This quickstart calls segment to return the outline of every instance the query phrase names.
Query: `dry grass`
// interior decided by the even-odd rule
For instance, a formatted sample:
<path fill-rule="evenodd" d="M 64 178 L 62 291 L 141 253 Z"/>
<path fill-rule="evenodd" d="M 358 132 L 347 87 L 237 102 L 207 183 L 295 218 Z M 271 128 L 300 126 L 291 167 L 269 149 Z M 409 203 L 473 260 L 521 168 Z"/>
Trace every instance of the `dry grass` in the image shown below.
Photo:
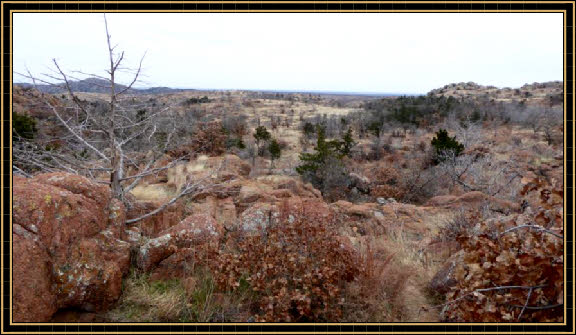
<path fill-rule="evenodd" d="M 158 201 L 168 199 L 175 195 L 174 188 L 169 187 L 167 184 L 153 184 L 145 185 L 147 184 L 142 184 L 137 186 L 130 192 L 137 200 L 146 201 Z"/>
<path fill-rule="evenodd" d="M 430 281 L 448 257 L 448 253 L 435 254 L 427 252 L 424 241 L 429 241 L 436 236 L 446 221 L 452 217 L 452 213 L 442 211 L 425 217 L 422 223 L 425 233 L 422 237 L 404 231 L 402 224 L 392 230 L 388 234 L 367 239 L 360 247 L 367 268 L 360 280 L 350 285 L 347 299 L 349 303 L 345 321 L 354 322 L 437 322 L 439 313 L 433 306 L 438 303 L 430 294 L 427 287 Z M 360 298 L 364 303 L 359 303 Z"/>
<path fill-rule="evenodd" d="M 250 316 L 247 310 L 251 296 L 247 286 L 233 293 L 226 293 L 216 292 L 215 285 L 209 272 L 202 270 L 197 270 L 194 274 L 184 279 L 176 279 L 151 281 L 148 275 L 133 271 L 124 281 L 123 295 L 115 308 L 109 311 L 106 316 L 111 322 L 245 322 Z"/>

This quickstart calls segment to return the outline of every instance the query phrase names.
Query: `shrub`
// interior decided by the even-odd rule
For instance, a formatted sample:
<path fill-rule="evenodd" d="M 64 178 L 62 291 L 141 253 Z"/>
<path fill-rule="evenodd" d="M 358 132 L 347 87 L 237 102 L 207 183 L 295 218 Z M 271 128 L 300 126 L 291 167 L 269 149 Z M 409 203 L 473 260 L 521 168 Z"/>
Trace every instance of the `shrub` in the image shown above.
<path fill-rule="evenodd" d="M 214 265 L 216 283 L 223 289 L 234 290 L 239 287 L 242 280 L 246 280 L 257 294 L 254 310 L 256 321 L 307 322 L 338 321 L 342 315 L 342 307 L 344 303 L 343 291 L 345 284 L 355 279 L 360 271 L 357 255 L 351 250 L 342 247 L 330 221 L 319 219 L 306 219 L 306 213 L 296 216 L 288 215 L 288 206 L 285 202 L 281 207 L 279 223 L 271 226 L 261 235 L 245 238 L 238 241 L 236 251 L 221 251 Z"/>
<path fill-rule="evenodd" d="M 481 222 L 477 228 L 479 232 L 473 236 L 465 235 L 460 237 L 460 242 L 463 248 L 463 261 L 458 263 L 453 271 L 457 283 L 447 295 L 448 302 L 445 306 L 444 317 L 447 321 L 464 322 L 507 322 L 512 321 L 535 322 L 563 322 L 564 289 L 563 272 L 563 185 L 550 185 L 539 178 L 526 183 L 522 191 L 522 195 L 535 194 L 541 199 L 539 209 L 534 213 L 519 215 Z"/>
<path fill-rule="evenodd" d="M 313 124 L 309 122 L 306 122 L 303 127 L 303 131 L 305 135 L 305 136 L 309 138 L 312 137 L 315 132 L 315 128 Z"/>
<path fill-rule="evenodd" d="M 434 160 L 436 164 L 446 159 L 445 157 L 448 152 L 453 153 L 454 156 L 458 156 L 464 149 L 464 145 L 458 142 L 454 137 L 450 137 L 445 129 L 440 129 L 436 134 L 436 136 L 432 139 L 431 144 L 435 150 L 435 156 Z"/>
<path fill-rule="evenodd" d="M 173 157 L 183 157 L 188 155 L 201 154 L 206 154 L 212 156 L 217 156 L 223 154 L 226 150 L 226 145 L 227 135 L 220 122 L 204 122 L 197 125 L 192 138 L 189 143 L 179 148 L 169 151 L 169 154 Z"/>
<path fill-rule="evenodd" d="M 35 119 L 25 114 L 22 114 L 15 112 L 12 113 L 13 132 L 13 136 L 18 140 L 18 137 L 26 139 L 33 139 L 37 132 L 36 124 L 37 124 Z"/>
<path fill-rule="evenodd" d="M 258 150 L 258 153 L 260 156 L 263 155 L 264 151 L 260 146 L 260 142 L 263 141 L 268 141 L 271 139 L 271 135 L 269 131 L 263 126 L 258 126 L 255 131 L 253 135 L 256 141 L 257 146 Z"/>
<path fill-rule="evenodd" d="M 281 149 L 280 144 L 275 140 L 277 139 L 272 139 L 270 142 L 268 149 L 268 150 L 270 154 L 271 164 L 271 169 L 273 166 L 273 162 L 281 157 Z"/>

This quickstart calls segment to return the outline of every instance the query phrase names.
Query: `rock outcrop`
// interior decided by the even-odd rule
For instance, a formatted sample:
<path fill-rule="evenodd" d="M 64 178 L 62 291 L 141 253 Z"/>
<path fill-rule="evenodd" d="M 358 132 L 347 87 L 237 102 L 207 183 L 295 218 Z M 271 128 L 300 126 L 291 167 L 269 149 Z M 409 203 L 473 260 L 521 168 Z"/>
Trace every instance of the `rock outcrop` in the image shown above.
<path fill-rule="evenodd" d="M 521 205 L 515 203 L 488 195 L 478 191 L 472 191 L 459 196 L 448 195 L 446 196 L 437 196 L 432 198 L 427 202 L 427 206 L 450 208 L 454 209 L 461 208 L 479 208 L 484 205 L 487 205 L 491 210 L 503 212 L 507 213 L 519 211 Z"/>
<path fill-rule="evenodd" d="M 128 270 L 130 262 L 129 244 L 121 240 L 121 222 L 125 214 L 122 204 L 110 202 L 110 193 L 109 188 L 77 175 L 65 173 L 51 173 L 39 175 L 29 179 L 18 177 L 13 178 L 13 249 L 15 257 L 13 263 L 13 301 L 14 322 L 36 321 L 49 321 L 51 317 L 58 309 L 73 307 L 94 311 L 105 309 L 118 299 L 120 294 L 122 277 Z"/>
<path fill-rule="evenodd" d="M 196 214 L 188 217 L 183 220 L 178 224 L 167 229 L 159 233 L 157 237 L 148 240 L 139 247 L 136 256 L 136 265 L 142 270 L 147 272 L 155 268 L 162 261 L 178 251 L 182 248 L 188 248 L 206 243 L 217 242 L 223 231 L 223 226 L 211 216 L 207 214 Z"/>

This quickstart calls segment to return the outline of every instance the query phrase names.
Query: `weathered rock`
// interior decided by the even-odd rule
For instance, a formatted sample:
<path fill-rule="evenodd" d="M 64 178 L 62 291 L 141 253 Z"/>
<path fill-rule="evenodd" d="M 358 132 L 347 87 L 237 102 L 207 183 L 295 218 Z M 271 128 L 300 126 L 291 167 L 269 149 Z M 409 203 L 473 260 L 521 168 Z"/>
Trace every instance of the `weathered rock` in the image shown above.
<path fill-rule="evenodd" d="M 275 204 L 265 203 L 257 203 L 243 212 L 240 216 L 238 221 L 238 229 L 242 232 L 248 235 L 256 235 L 271 225 L 278 223 L 279 214 L 277 206 Z"/>
<path fill-rule="evenodd" d="M 184 205 L 179 201 L 169 206 L 159 213 L 148 217 L 133 224 L 139 227 L 143 235 L 149 237 L 158 236 L 158 233 L 179 223 L 184 215 Z M 141 216 L 154 210 L 163 204 L 165 202 L 159 201 L 138 201 L 127 211 L 127 219 L 133 219 Z"/>
<path fill-rule="evenodd" d="M 111 192 L 109 187 L 105 185 L 97 183 L 85 177 L 69 173 L 55 172 L 57 173 L 51 173 L 41 174 L 31 178 L 31 182 L 37 182 L 43 184 L 56 186 L 67 190 L 74 194 L 82 195 L 89 199 L 94 200 L 100 208 L 105 208 L 109 203 L 111 195 Z"/>
<path fill-rule="evenodd" d="M 458 283 L 454 277 L 454 271 L 457 265 L 463 261 L 463 252 L 461 251 L 450 257 L 438 272 L 437 272 L 428 285 L 429 289 L 433 290 L 441 294 L 445 294 L 453 287 Z"/>
<path fill-rule="evenodd" d="M 141 245 L 137 251 L 135 263 L 137 267 L 145 272 L 149 271 L 153 268 L 160 262 L 168 257 L 178 250 L 175 244 L 175 242 L 170 234 L 166 234 L 159 237 L 151 239 Z"/>
<path fill-rule="evenodd" d="M 284 218 L 290 223 L 300 219 L 315 221 L 333 222 L 334 216 L 334 211 L 323 200 L 297 197 L 291 197 L 278 202 L 268 203 L 257 203 L 243 212 L 240 216 L 238 222 L 238 229 L 243 232 L 250 235 L 257 234 L 271 225 L 277 224 Z"/>
<path fill-rule="evenodd" d="M 352 189 L 353 187 L 362 193 L 366 194 L 370 193 L 370 181 L 367 177 L 359 175 L 355 173 L 350 173 L 349 175 L 350 183 L 348 187 Z"/>
<path fill-rule="evenodd" d="M 346 209 L 347 213 L 351 215 L 356 215 L 366 217 L 373 217 L 376 210 L 378 210 L 378 205 L 374 203 L 363 203 L 361 204 L 355 204 L 351 206 Z"/>
<path fill-rule="evenodd" d="M 132 247 L 137 246 L 139 245 L 143 237 L 142 236 L 140 229 L 137 227 L 129 227 L 131 228 L 124 230 L 125 241 L 129 243 Z"/>
<path fill-rule="evenodd" d="M 211 183 L 217 183 L 237 179 L 241 179 L 248 176 L 251 170 L 251 166 L 236 155 L 227 155 L 216 157 L 200 156 L 188 163 L 177 165 L 167 170 L 167 178 L 168 184 L 175 186 L 176 190 L 180 190 L 185 184 L 187 180 L 199 180 L 210 176 Z M 212 174 L 216 169 L 219 173 Z"/>
<path fill-rule="evenodd" d="M 234 225 L 237 219 L 236 206 L 232 198 L 230 197 L 222 199 L 212 196 L 208 196 L 201 202 L 194 203 L 190 204 L 189 212 L 194 213 L 202 213 L 210 215 L 220 224 L 225 227 L 230 227 Z"/>
<path fill-rule="evenodd" d="M 188 248 L 197 245 L 217 241 L 223 231 L 223 227 L 213 217 L 208 214 L 194 214 L 183 220 L 178 224 L 160 232 L 158 237 L 148 240 L 139 247 L 136 254 L 136 265 L 142 270 L 147 272 L 154 268 L 161 262 L 182 248 Z"/>
<path fill-rule="evenodd" d="M 176 225 L 166 230 L 162 231 L 159 235 L 164 235 L 169 234 L 178 246 L 181 246 L 185 244 L 197 244 L 215 240 L 223 233 L 223 226 L 218 222 L 209 214 L 194 214 L 189 216 Z"/>
<path fill-rule="evenodd" d="M 478 191 L 472 191 L 459 196 L 453 196 L 449 195 L 445 196 L 437 196 L 430 199 L 426 205 L 429 206 L 449 208 L 479 208 L 484 205 L 488 205 L 490 209 L 504 212 L 519 211 L 520 205 L 515 203 L 488 195 Z"/>
<path fill-rule="evenodd" d="M 197 266 L 197 260 L 195 248 L 183 248 L 160 262 L 158 266 L 153 271 L 150 276 L 150 280 L 154 281 L 159 280 L 165 280 L 177 278 L 185 278 L 193 273 L 194 270 Z"/>
<path fill-rule="evenodd" d="M 90 239 L 82 239 L 71 251 L 66 262 L 60 262 L 54 265 L 54 274 L 57 291 L 59 306 L 79 307 L 87 311 L 95 311 L 105 309 L 114 303 L 121 294 L 122 278 L 128 271 L 130 263 L 130 247 L 129 243 L 116 239 L 111 232 L 107 230 Z"/>
<path fill-rule="evenodd" d="M 51 254 L 58 258 L 66 258 L 68 250 L 72 244 L 83 238 L 92 236 L 105 229 L 107 224 L 107 208 L 99 206 L 97 202 L 80 194 L 75 194 L 63 188 L 39 183 L 31 179 L 22 183 L 16 182 L 13 187 L 13 222 L 19 224 L 25 229 L 37 234 L 43 245 L 47 247 Z"/>
<path fill-rule="evenodd" d="M 129 244 L 120 240 L 122 222 L 124 215 L 124 208 L 118 203 L 111 202 L 109 189 L 86 178 L 66 173 L 52 173 L 39 175 L 33 178 L 14 178 L 13 195 L 14 299 L 14 321 L 49 321 L 53 313 L 58 309 L 72 307 L 88 310 L 102 310 L 115 301 L 120 295 L 122 275 L 128 271 L 130 261 Z"/>
<path fill-rule="evenodd" d="M 52 289 L 52 269 L 49 255 L 43 245 L 32 236 L 26 236 L 27 234 L 36 236 L 15 223 L 13 226 L 13 259 L 12 269 L 13 283 L 13 318 L 15 322 L 37 322 L 50 320 L 51 316 L 57 311 L 56 296 Z"/>

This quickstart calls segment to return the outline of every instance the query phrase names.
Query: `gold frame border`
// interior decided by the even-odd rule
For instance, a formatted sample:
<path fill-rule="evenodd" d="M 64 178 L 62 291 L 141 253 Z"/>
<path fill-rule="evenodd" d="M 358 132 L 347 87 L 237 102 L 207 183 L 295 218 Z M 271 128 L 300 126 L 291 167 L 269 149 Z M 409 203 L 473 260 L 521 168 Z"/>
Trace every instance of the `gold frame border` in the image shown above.
<path fill-rule="evenodd" d="M 221 9 L 207 10 L 114 10 L 104 9 L 93 10 L 66 9 L 53 11 L 59 13 L 97 13 L 101 12 L 116 13 L 243 13 L 271 12 L 276 13 L 324 13 L 328 12 L 351 13 L 485 13 L 563 13 L 564 28 L 566 25 L 566 10 L 508 10 L 504 9 L 490 10 L 472 10 L 468 9 L 450 10 L 411 10 L 407 9 L 375 10 L 360 9 L 346 10 L 326 10 L 322 9 L 304 10 L 266 10 L 260 9 L 238 10 L 225 10 Z M 24 326 L 45 326 L 49 325 L 68 326 L 92 326 L 166 325 L 171 326 L 193 325 L 204 326 L 249 326 L 286 325 L 327 326 L 343 325 L 352 326 L 389 326 L 413 324 L 417 326 L 445 326 L 449 325 L 458 326 L 467 326 L 482 325 L 482 323 L 329 323 L 265 323 L 261 324 L 241 323 L 12 323 L 12 278 L 10 278 L 10 321 L 9 325 Z M 438 1 L 322 1 L 274 1 L 270 3 L 285 4 L 317 3 L 322 4 L 375 4 L 438 3 Z M 18 3 L 18 1 L 3 1 L 0 6 L 0 21 L 3 37 L 5 26 L 12 36 L 12 14 L 33 12 L 50 13 L 50 10 L 10 10 L 10 21 L 7 26 L 4 21 L 4 3 Z M 83 4 L 88 3 L 109 4 L 115 2 L 107 1 L 92 1 L 88 2 L 74 1 L 27 1 L 28 4 Z M 470 4 L 483 3 L 511 4 L 524 3 L 543 3 L 543 1 L 455 1 L 446 3 Z M 561 326 L 566 325 L 567 308 L 565 304 L 564 309 L 564 323 L 507 323 L 489 324 L 499 326 L 526 325 Z M 567 58 L 567 37 L 564 32 L 564 48 L 563 52 L 564 72 L 564 108 L 566 107 L 567 94 L 566 90 Z M 575 24 L 576 4 L 572 1 L 550 1 L 557 4 L 572 4 L 572 34 L 573 42 L 576 35 Z M 232 332 L 219 332 L 225 334 L 289 334 L 289 332 L 268 331 L 250 332 Z M 226 1 L 177 1 L 183 4 L 231 4 Z M 215 332 L 193 332 L 163 331 L 165 332 L 140 332 L 144 334 L 168 334 L 177 333 L 211 334 Z M 12 145 L 11 141 L 12 129 L 10 126 L 10 183 L 9 188 L 12 193 Z M 235 4 L 249 4 L 261 5 L 263 1 L 234 1 Z M 566 132 L 564 132 L 564 176 L 566 176 Z M 77 331 L 74 333 L 115 334 L 119 332 L 104 331 L 100 332 Z M 392 331 L 360 331 L 364 333 L 385 334 L 392 334 Z M 10 77 L 10 112 L 12 111 L 12 71 Z M 576 296 L 572 296 L 572 321 L 576 315 L 574 304 Z M 38 333 L 33 331 L 23 332 L 6 332 L 6 334 L 23 334 Z M 0 209 L 4 214 L 4 192 L 2 192 Z M 501 332 L 473 332 L 466 333 L 475 334 L 500 334 Z M 4 57 L 2 57 L 0 73 L 3 79 L 4 69 Z M 574 115 L 570 121 L 564 109 L 564 121 L 574 123 Z M 574 241 L 576 234 L 573 230 L 572 242 L 573 241 L 572 255 L 575 255 Z M 10 69 L 13 63 L 12 43 L 10 49 Z M 573 77 L 576 73 L 574 55 L 572 62 Z M 118 3 L 143 3 L 143 1 L 121 1 Z M 546 332 L 536 331 L 534 332 L 523 332 L 523 334 L 541 334 Z M 4 313 L 0 313 L 0 322 L 4 326 Z M 3 107 L 5 95 L 1 94 L 0 101 Z M 2 135 L 4 132 L 4 123 L 9 120 L 2 119 Z M 2 175 L 6 173 L 3 163 L 0 169 Z M 51 332 L 51 334 L 68 334 L 72 332 Z M 302 334 L 315 334 L 323 332 L 298 332 Z M 12 233 L 12 216 L 10 212 L 10 232 Z M 564 264 L 564 278 L 566 279 L 567 264 Z M 6 309 L 2 298 L 0 305 L 2 310 Z M 358 332 L 337 332 L 341 334 L 355 334 Z M 0 143 L 4 149 L 4 136 L 0 139 Z M 146 1 L 150 3 L 167 3 L 162 1 Z M 419 332 L 423 334 L 436 334 L 439 332 Z M 576 138 L 574 130 L 572 135 L 573 145 Z M 573 214 L 572 224 L 575 228 L 576 221 Z M 1 293 L 3 297 L 5 286 L 1 285 Z M 576 168 L 576 161 L 572 160 L 572 168 Z M 0 236 L 4 242 L 3 230 L 0 230 Z M 3 284 L 4 282 L 4 271 L 0 275 Z M 0 157 L 4 163 L 4 154 L 2 150 Z M 575 334 L 571 332 L 560 332 L 557 334 Z M 576 106 L 576 101 L 573 100 L 573 113 Z M 564 247 L 564 260 L 568 251 Z M 564 302 L 568 295 L 564 289 Z M 566 227 L 567 220 L 564 214 L 564 226 Z M 12 239 L 10 239 L 10 254 L 12 249 Z M 12 258 L 10 258 L 10 274 L 12 267 Z M 4 221 L 3 215 L 0 220 L 3 227 Z M 4 243 L 0 251 L 4 255 Z M 11 112 L 9 123 L 13 124 Z M 564 184 L 564 195 L 568 185 Z M 573 193 L 575 184 L 573 179 L 572 189 Z M 573 263 L 572 270 L 574 276 L 575 268 Z M 576 202 L 573 196 L 572 207 Z M 4 55 L 4 44 L 1 48 Z M 12 207 L 12 196 L 9 203 Z M 566 235 L 563 240 L 566 246 Z"/>

